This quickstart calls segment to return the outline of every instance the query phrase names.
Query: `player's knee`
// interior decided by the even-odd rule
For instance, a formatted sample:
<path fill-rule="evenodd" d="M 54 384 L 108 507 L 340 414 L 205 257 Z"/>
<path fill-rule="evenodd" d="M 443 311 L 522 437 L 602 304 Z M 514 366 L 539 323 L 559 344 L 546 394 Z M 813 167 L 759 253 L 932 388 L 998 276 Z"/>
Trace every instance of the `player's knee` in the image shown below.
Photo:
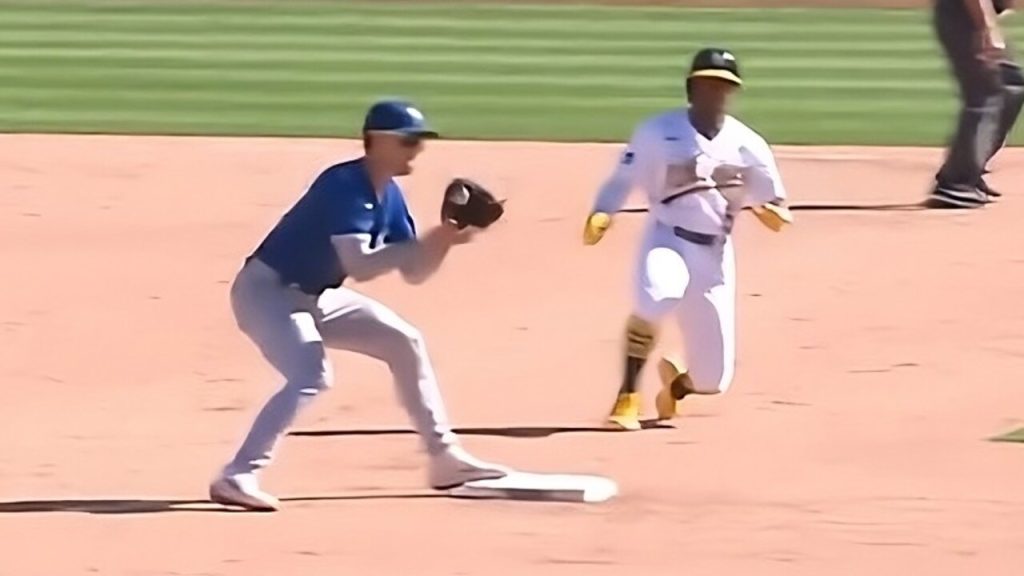
<path fill-rule="evenodd" d="M 299 393 L 304 396 L 315 396 L 321 392 L 325 391 L 333 386 L 333 374 L 330 368 L 325 369 L 311 373 L 310 376 L 297 383 Z"/>
<path fill-rule="evenodd" d="M 317 391 L 321 391 L 326 390 L 332 387 L 334 382 L 334 371 L 329 361 L 326 356 L 322 359 L 320 368 L 313 382 Z"/>
<path fill-rule="evenodd" d="M 666 290 L 656 286 L 642 286 L 634 301 L 633 310 L 633 315 L 654 322 L 659 322 L 679 306 L 683 291 L 674 289 Z"/>
<path fill-rule="evenodd" d="M 662 319 L 679 305 L 683 294 L 668 293 L 654 288 L 645 288 L 644 293 L 635 303 L 634 308 L 637 315 L 651 319 L 653 321 Z"/>
<path fill-rule="evenodd" d="M 410 327 L 407 329 L 402 331 L 403 343 L 407 348 L 410 351 L 418 357 L 420 356 L 425 349 L 425 345 L 424 338 L 421 332 L 417 329 Z"/>
<path fill-rule="evenodd" d="M 391 350 L 395 353 L 394 357 L 405 359 L 410 357 L 417 358 L 421 356 L 425 348 L 424 338 L 421 332 L 413 326 L 405 322 L 393 324 L 390 328 L 388 336 L 391 343 Z"/>
<path fill-rule="evenodd" d="M 333 385 L 334 377 L 334 371 L 322 347 L 317 343 L 311 343 L 306 346 L 301 358 L 297 359 L 295 367 L 288 376 L 288 386 L 296 388 L 301 395 L 314 396 L 320 392 L 328 389 Z"/>
<path fill-rule="evenodd" d="M 413 349 L 418 349 L 424 347 L 424 339 L 421 331 L 407 322 L 404 322 L 396 326 L 396 331 L 406 346 L 407 346 Z"/>

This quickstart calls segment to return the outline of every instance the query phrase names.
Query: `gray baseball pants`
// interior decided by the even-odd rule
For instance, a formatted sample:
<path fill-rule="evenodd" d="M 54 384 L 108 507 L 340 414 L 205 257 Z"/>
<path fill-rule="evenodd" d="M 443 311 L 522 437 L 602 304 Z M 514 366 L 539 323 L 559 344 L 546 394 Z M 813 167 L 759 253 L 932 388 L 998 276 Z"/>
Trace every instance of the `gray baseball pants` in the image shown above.
<path fill-rule="evenodd" d="M 384 305 L 347 288 L 330 289 L 317 297 L 283 284 L 276 272 L 257 258 L 252 258 L 240 270 L 231 288 L 230 299 L 237 324 L 285 379 L 284 384 L 264 405 L 226 471 L 230 474 L 255 472 L 269 465 L 276 446 L 303 406 L 333 383 L 333 370 L 326 353 L 327 348 L 343 349 L 385 361 L 392 373 L 399 397 L 428 453 L 434 454 L 442 451 L 456 440 L 450 428 L 436 378 L 420 332 Z"/>

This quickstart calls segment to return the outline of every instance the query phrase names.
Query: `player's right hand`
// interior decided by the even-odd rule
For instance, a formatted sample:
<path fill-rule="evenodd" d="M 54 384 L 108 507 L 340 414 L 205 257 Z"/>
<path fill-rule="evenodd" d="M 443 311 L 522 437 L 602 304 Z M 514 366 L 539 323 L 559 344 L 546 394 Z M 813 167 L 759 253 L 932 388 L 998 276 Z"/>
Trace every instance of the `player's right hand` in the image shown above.
<path fill-rule="evenodd" d="M 583 240 L 585 245 L 593 245 L 600 241 L 604 234 L 611 224 L 611 217 L 607 213 L 601 212 L 595 212 L 588 217 L 584 229 Z"/>

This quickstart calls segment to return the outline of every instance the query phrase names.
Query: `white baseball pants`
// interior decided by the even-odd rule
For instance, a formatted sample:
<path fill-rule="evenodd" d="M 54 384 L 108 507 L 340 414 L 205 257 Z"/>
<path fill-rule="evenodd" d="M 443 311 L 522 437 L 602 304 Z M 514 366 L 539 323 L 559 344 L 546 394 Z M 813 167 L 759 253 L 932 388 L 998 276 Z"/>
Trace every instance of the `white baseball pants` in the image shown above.
<path fill-rule="evenodd" d="M 333 371 L 324 348 L 343 349 L 372 357 L 388 363 L 398 394 L 427 452 L 434 455 L 456 441 L 450 427 L 432 366 L 420 332 L 382 304 L 347 288 L 331 289 L 316 297 L 282 284 L 277 273 L 255 257 L 243 266 L 232 285 L 230 298 L 237 324 L 285 379 L 284 385 L 266 402 L 226 471 L 231 474 L 253 472 L 268 466 L 279 440 L 294 421 L 300 409 L 320 392 L 332 386 Z"/>
<path fill-rule="evenodd" d="M 708 394 L 725 392 L 732 382 L 735 362 L 735 261 L 731 236 L 726 236 L 723 242 L 712 245 L 701 245 L 678 237 L 671 227 L 651 217 L 643 234 L 635 270 L 634 315 L 656 325 L 671 313 L 675 313 L 684 343 L 684 361 L 696 392 Z"/>

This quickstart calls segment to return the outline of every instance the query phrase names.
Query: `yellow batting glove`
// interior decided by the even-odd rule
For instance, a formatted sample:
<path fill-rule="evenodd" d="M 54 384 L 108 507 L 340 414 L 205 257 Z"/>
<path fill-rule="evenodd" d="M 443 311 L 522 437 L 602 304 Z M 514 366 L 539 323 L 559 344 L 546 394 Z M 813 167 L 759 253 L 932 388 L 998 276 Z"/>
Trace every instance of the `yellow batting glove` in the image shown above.
<path fill-rule="evenodd" d="M 600 241 L 604 234 L 611 224 L 611 217 L 607 213 L 601 212 L 595 212 L 588 217 L 584 230 L 583 238 L 585 245 L 593 245 Z"/>
<path fill-rule="evenodd" d="M 754 207 L 752 210 L 761 223 L 770 229 L 776 232 L 780 231 L 785 224 L 792 224 L 794 220 L 790 211 L 787 207 L 768 203 L 760 206 Z"/>

